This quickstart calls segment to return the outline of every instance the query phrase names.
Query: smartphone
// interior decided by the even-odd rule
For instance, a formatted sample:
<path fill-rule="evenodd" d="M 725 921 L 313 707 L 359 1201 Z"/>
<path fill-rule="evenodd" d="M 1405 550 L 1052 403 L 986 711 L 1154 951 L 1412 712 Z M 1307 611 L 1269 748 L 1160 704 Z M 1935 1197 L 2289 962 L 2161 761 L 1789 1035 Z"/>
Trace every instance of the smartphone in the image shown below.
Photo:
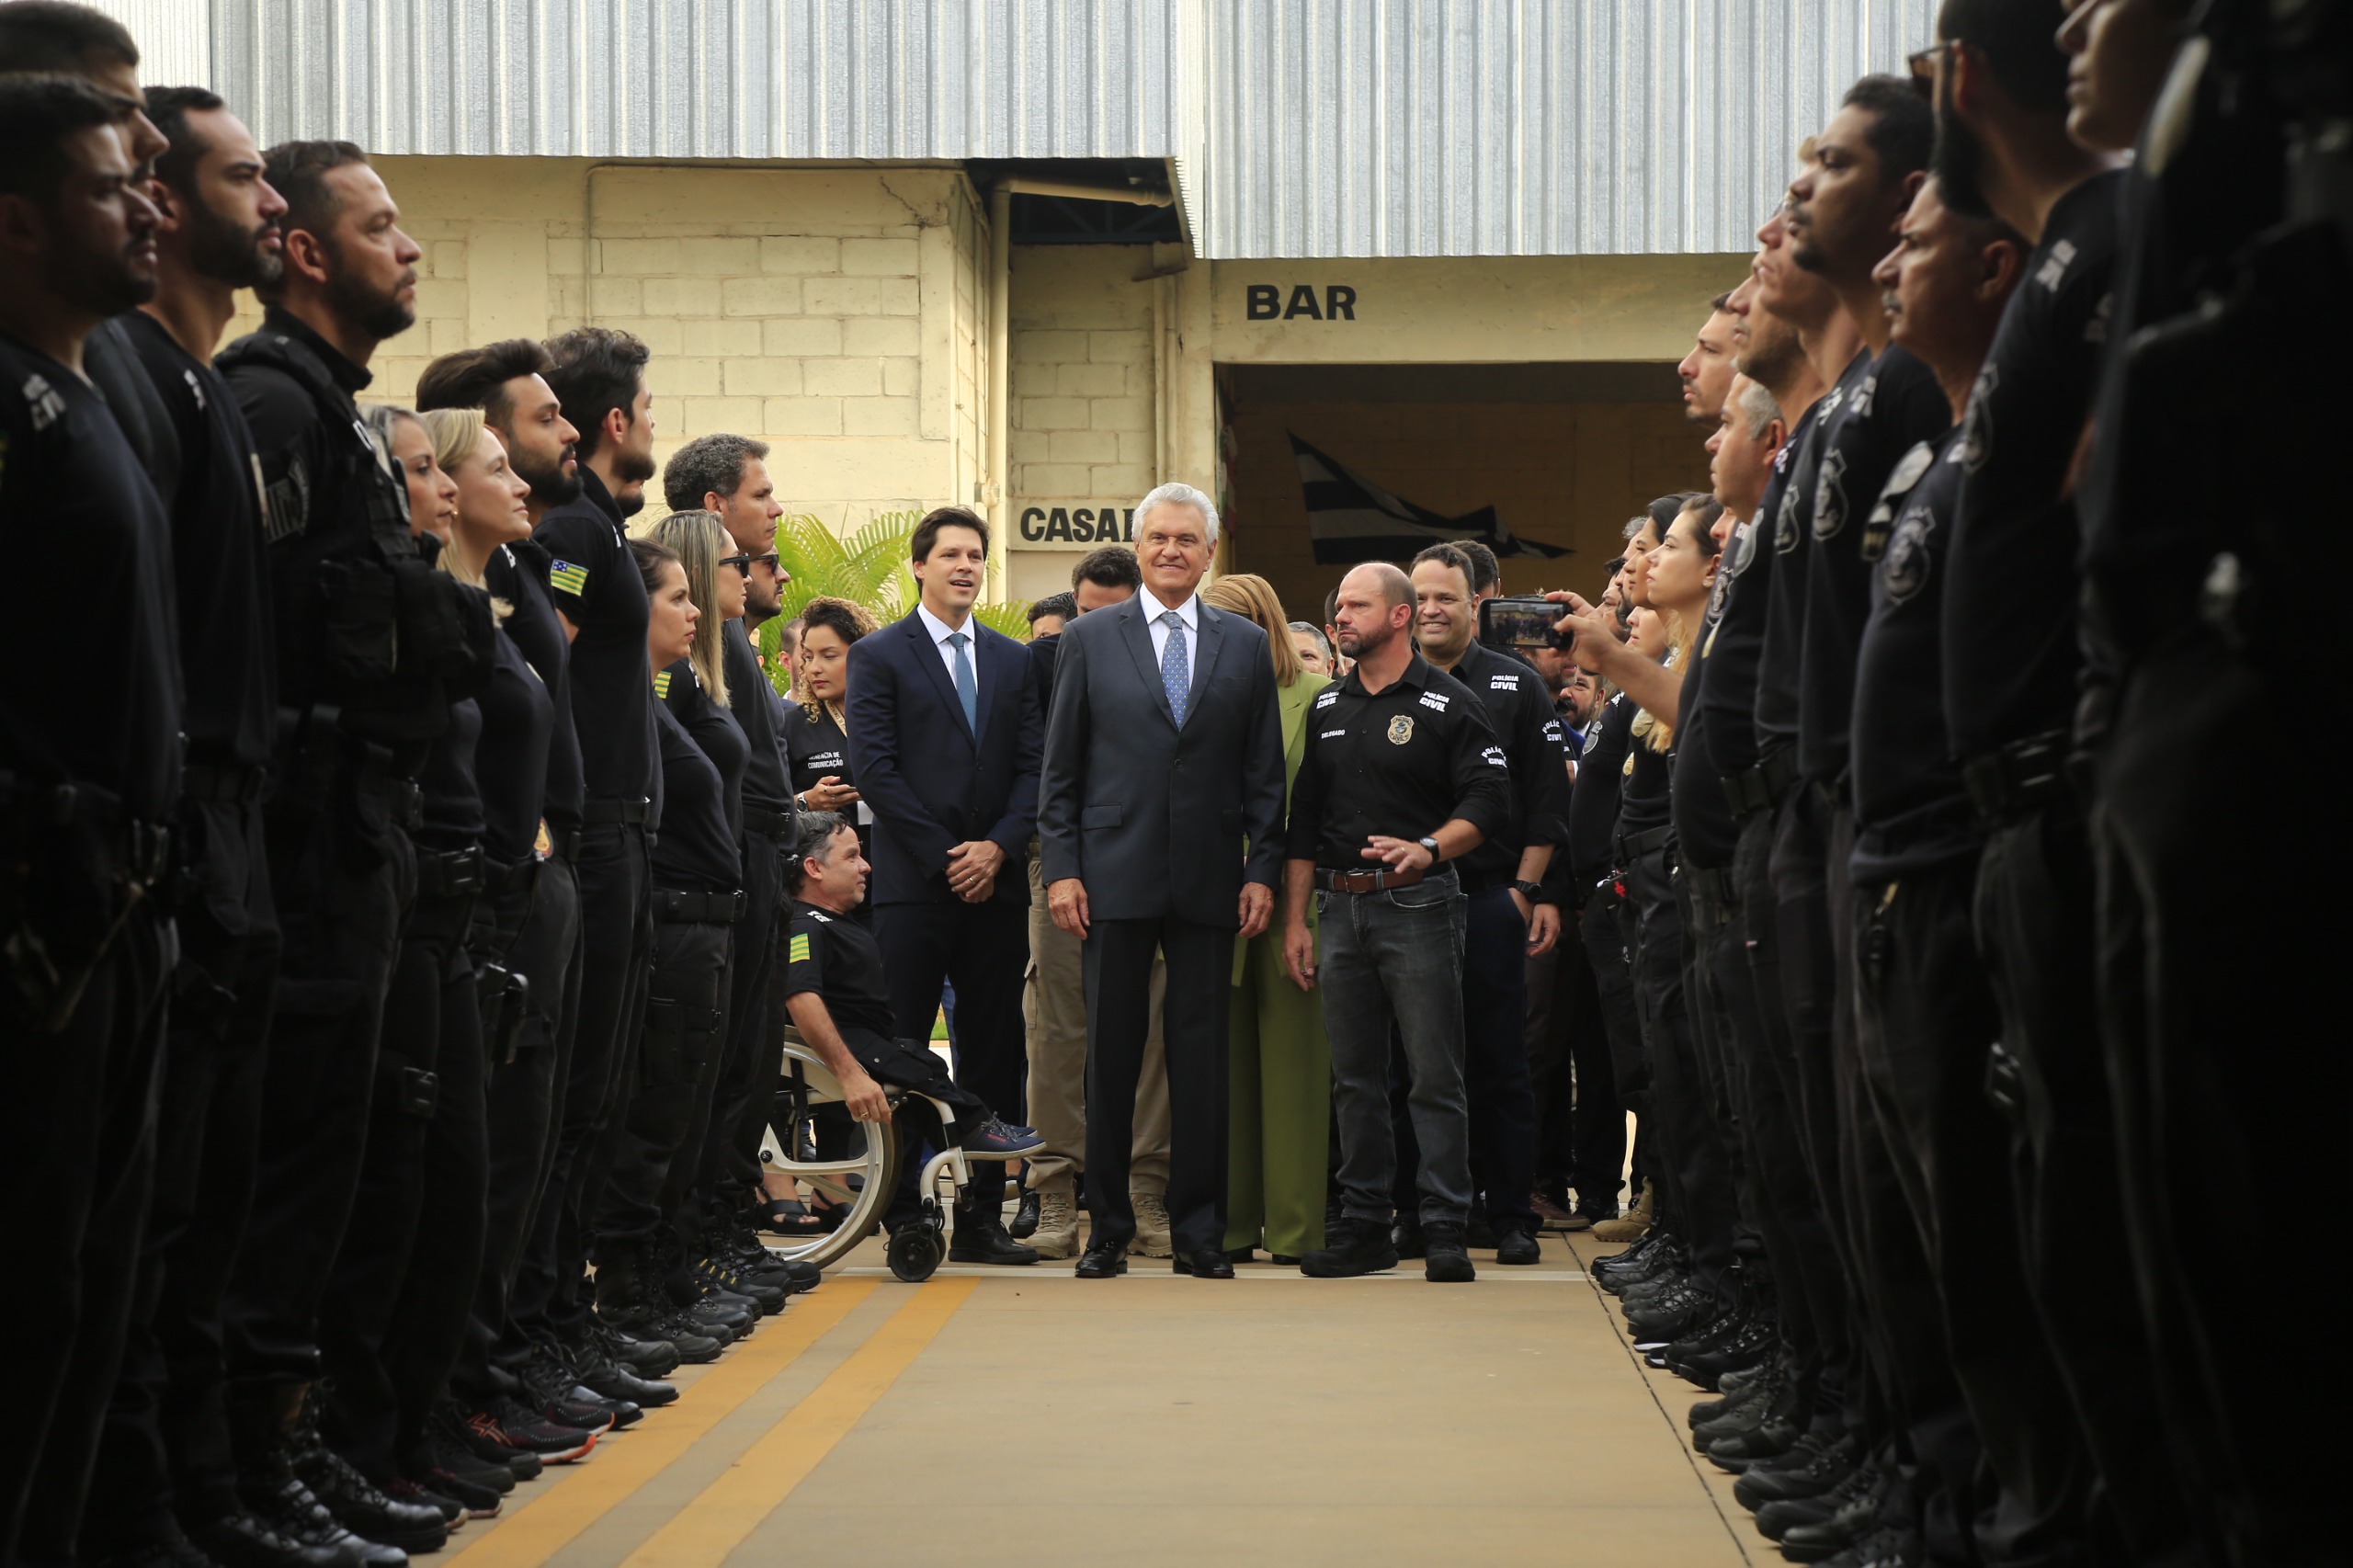
<path fill-rule="evenodd" d="M 1566 607 L 1538 597 L 1500 597 L 1483 601 L 1479 608 L 1479 641 L 1491 647 L 1570 647 L 1571 640 L 1553 631 L 1554 624 L 1568 612 Z"/>

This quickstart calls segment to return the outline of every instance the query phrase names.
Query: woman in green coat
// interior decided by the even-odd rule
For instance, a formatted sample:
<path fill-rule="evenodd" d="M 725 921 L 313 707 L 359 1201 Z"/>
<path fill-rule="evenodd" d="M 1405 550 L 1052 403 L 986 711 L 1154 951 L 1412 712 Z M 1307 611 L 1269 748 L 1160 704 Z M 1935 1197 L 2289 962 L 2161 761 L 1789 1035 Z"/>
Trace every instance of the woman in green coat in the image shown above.
<path fill-rule="evenodd" d="M 1279 1264 L 1290 1264 L 1324 1244 L 1330 1108 L 1330 1060 L 1318 994 L 1301 991 L 1285 971 L 1279 920 L 1265 934 L 1235 947 L 1228 1040 L 1230 1092 L 1227 1253 L 1241 1262 L 1262 1244 Z M 1243 574 L 1219 577 L 1200 591 L 1205 603 L 1250 619 L 1267 632 L 1278 686 L 1285 758 L 1286 798 L 1302 758 L 1307 709 L 1328 680 L 1303 668 L 1289 633 L 1287 618 L 1271 585 L 1260 575 Z"/>

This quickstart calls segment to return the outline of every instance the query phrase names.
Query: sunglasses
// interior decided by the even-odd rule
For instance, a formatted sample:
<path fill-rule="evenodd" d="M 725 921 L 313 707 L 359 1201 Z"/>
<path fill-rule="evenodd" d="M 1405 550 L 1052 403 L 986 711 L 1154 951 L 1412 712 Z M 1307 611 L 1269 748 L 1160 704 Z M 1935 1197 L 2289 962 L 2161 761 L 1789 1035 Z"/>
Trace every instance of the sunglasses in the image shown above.
<path fill-rule="evenodd" d="M 722 568 L 733 568 L 747 580 L 750 575 L 754 564 L 765 564 L 773 572 L 779 568 L 780 556 L 779 552 L 772 551 L 759 556 L 742 553 L 719 559 L 717 565 Z"/>

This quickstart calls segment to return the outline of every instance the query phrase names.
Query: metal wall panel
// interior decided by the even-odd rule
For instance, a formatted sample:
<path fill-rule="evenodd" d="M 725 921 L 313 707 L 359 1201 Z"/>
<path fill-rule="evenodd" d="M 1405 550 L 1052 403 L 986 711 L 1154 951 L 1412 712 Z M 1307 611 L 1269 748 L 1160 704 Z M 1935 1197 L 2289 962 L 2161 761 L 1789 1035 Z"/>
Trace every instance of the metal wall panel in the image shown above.
<path fill-rule="evenodd" d="M 1853 78 L 1870 70 L 1900 70 L 1904 54 L 1930 41 L 1937 0 L 1210 0 L 1206 168 L 1194 225 L 1211 257 L 1550 255 L 1739 252 L 1786 182 L 1796 142 L 1821 125 Z"/>

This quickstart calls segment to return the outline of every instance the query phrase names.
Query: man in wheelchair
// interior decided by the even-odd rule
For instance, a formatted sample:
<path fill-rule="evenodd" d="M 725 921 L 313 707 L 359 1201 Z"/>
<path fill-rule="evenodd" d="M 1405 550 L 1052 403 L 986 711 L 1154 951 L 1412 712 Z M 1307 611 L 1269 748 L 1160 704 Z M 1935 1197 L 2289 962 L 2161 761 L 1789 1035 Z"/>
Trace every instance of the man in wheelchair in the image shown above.
<path fill-rule="evenodd" d="M 926 1148 L 945 1148 L 950 1136 L 967 1153 L 991 1162 L 1017 1158 L 1044 1146 L 1034 1130 L 1003 1123 L 982 1101 L 956 1083 L 941 1058 L 922 1042 L 894 1039 L 881 947 L 870 931 L 847 916 L 865 897 L 869 871 L 855 828 L 842 815 L 828 812 L 804 815 L 795 855 L 787 861 L 787 883 L 792 898 L 786 989 L 791 1023 L 842 1085 L 849 1114 L 859 1122 L 892 1123 L 895 1110 L 883 1085 L 907 1089 L 949 1107 L 954 1127 L 943 1128 L 927 1100 L 909 1096 L 896 1106 L 902 1150 L 897 1186 L 881 1222 L 893 1233 L 920 1213 L 919 1179 Z M 949 1256 L 959 1261 L 967 1231 L 983 1242 L 984 1218 L 959 1205 Z M 1002 1244 L 968 1249 L 984 1261 L 1034 1263 L 1036 1252 Z"/>

